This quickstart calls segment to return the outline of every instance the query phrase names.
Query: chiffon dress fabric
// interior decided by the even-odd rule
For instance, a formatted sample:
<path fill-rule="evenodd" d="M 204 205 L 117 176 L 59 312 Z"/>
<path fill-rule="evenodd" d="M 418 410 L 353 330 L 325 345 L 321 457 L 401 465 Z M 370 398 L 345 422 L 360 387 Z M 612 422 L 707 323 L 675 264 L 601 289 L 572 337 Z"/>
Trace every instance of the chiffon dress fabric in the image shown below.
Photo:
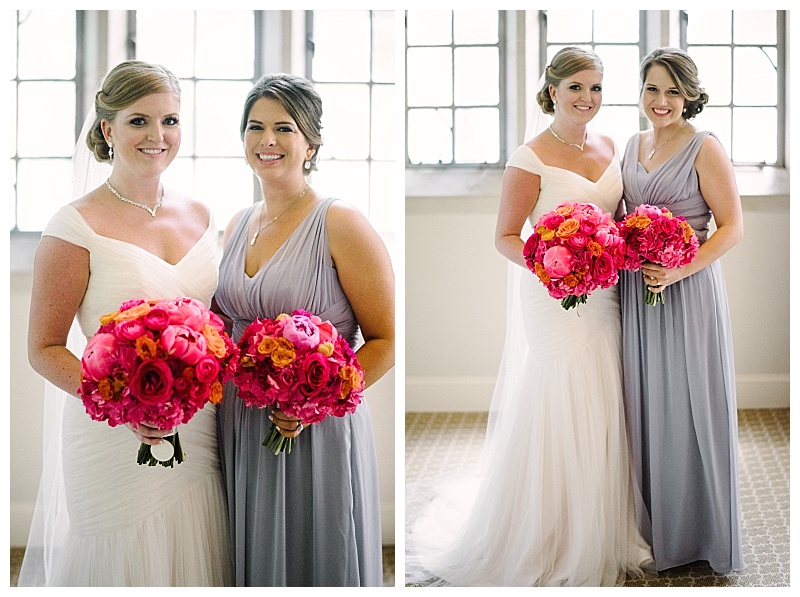
<path fill-rule="evenodd" d="M 506 343 L 491 408 L 486 439 L 477 475 L 462 471 L 441 482 L 407 530 L 406 582 L 410 584 L 460 586 L 614 586 L 624 581 L 627 573 L 638 575 L 651 560 L 650 550 L 636 528 L 636 508 L 641 506 L 633 481 L 626 438 L 622 396 L 620 312 L 617 287 L 595 291 L 576 309 L 565 310 L 533 274 L 511 263 Z M 531 148 L 524 144 L 513 153 L 507 165 L 541 176 L 540 196 L 528 219 L 530 225 L 563 202 L 590 202 L 613 215 L 623 193 L 617 154 L 596 183 L 570 171 L 544 164 Z"/>
<path fill-rule="evenodd" d="M 380 509 L 377 460 L 368 404 L 363 400 L 354 413 L 343 417 L 329 417 L 319 423 L 307 426 L 295 441 L 290 453 L 274 454 L 261 444 L 272 427 L 269 408 L 248 407 L 238 398 L 235 384 L 228 383 L 219 413 L 221 454 L 229 507 L 231 540 L 237 586 L 379 586 L 383 585 Z M 334 198 L 319 202 L 268 262 L 250 278 L 245 272 L 248 224 L 257 205 L 246 211 L 234 226 L 220 266 L 220 282 L 215 299 L 223 312 L 233 320 L 233 338 L 237 340 L 255 318 L 273 318 L 300 308 L 331 322 L 353 347 L 360 336 L 357 320 L 341 285 L 330 252 L 326 225 L 327 211 Z"/>
<path fill-rule="evenodd" d="M 80 399 L 63 393 L 62 466 L 54 469 L 62 478 L 67 512 L 57 512 L 57 519 L 69 525 L 62 544 L 42 563 L 41 542 L 33 536 L 20 575 L 19 585 L 45 584 L 55 586 L 224 586 L 232 583 L 232 569 L 228 544 L 227 513 L 218 452 L 215 407 L 209 404 L 178 429 L 187 459 L 173 468 L 141 466 L 136 461 L 140 442 L 127 427 L 91 420 Z M 217 229 L 212 220 L 203 235 L 181 260 L 173 265 L 131 243 L 97 235 L 75 207 L 67 204 L 58 211 L 42 233 L 87 249 L 90 256 L 90 275 L 87 290 L 76 316 L 84 337 L 91 337 L 100 326 L 99 316 L 116 311 L 123 302 L 132 299 L 191 297 L 209 305 L 216 285 Z M 43 489 L 55 480 L 42 478 Z M 57 408 L 48 402 L 46 409 Z"/>
<path fill-rule="evenodd" d="M 620 283 L 623 324 L 623 349 L 625 401 L 637 481 L 647 507 L 639 523 L 643 534 L 651 542 L 658 571 L 705 559 L 719 574 L 743 569 L 737 466 L 738 434 L 734 362 L 727 295 L 721 262 L 716 261 L 700 271 L 666 287 L 663 306 L 644 305 L 645 286 L 641 272 L 624 272 Z M 709 132 L 696 132 L 690 142 L 667 162 L 649 172 L 638 161 L 639 135 L 630 138 L 623 161 L 624 199 L 628 214 L 641 204 L 667 207 L 673 215 L 685 217 L 695 230 L 702 244 L 708 237 L 712 213 L 700 191 L 698 174 L 693 163 Z"/>

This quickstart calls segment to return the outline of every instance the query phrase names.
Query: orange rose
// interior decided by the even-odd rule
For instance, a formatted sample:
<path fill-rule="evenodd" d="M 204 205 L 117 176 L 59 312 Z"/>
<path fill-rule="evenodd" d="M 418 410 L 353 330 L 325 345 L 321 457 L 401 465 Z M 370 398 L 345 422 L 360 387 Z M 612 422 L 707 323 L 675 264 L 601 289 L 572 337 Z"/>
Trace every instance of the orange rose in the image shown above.
<path fill-rule="evenodd" d="M 587 243 L 587 247 L 593 256 L 598 256 L 604 252 L 604 247 L 595 241 L 590 241 Z"/>
<path fill-rule="evenodd" d="M 544 226 L 540 226 L 536 228 L 536 231 L 540 236 L 543 241 L 547 241 L 552 240 L 555 235 L 555 230 L 549 229 Z"/>
<path fill-rule="evenodd" d="M 221 402 L 223 397 L 223 388 L 222 384 L 218 381 L 214 381 L 210 388 L 210 394 L 209 399 L 212 404 L 217 404 Z"/>
<path fill-rule="evenodd" d="M 573 212 L 573 206 L 571 205 L 559 205 L 555 210 L 555 212 L 565 217 L 571 215 Z"/>
<path fill-rule="evenodd" d="M 116 322 L 127 321 L 137 319 L 147 314 L 151 310 L 151 306 L 147 303 L 142 303 L 118 313 L 114 319 Z"/>
<path fill-rule="evenodd" d="M 541 263 L 535 261 L 534 265 L 534 269 L 535 273 L 544 284 L 547 284 L 551 282 L 551 278 Z"/>
<path fill-rule="evenodd" d="M 158 345 L 154 340 L 147 336 L 140 336 L 135 340 L 135 345 L 138 356 L 144 360 L 148 360 L 153 358 L 157 355 Z"/>
<path fill-rule="evenodd" d="M 108 379 L 104 378 L 98 382 L 98 391 L 102 399 L 105 401 L 111 400 L 114 397 L 111 384 Z"/>
<path fill-rule="evenodd" d="M 208 349 L 210 353 L 219 358 L 225 357 L 227 353 L 227 349 L 224 341 L 220 335 L 217 329 L 207 324 L 204 324 L 202 332 L 207 342 Z"/>
<path fill-rule="evenodd" d="M 252 367 L 256 366 L 252 358 L 248 355 L 245 355 L 241 357 L 240 361 L 240 365 L 243 367 Z"/>
<path fill-rule="evenodd" d="M 634 217 L 627 220 L 626 225 L 628 227 L 635 227 L 638 229 L 644 229 L 650 226 L 651 222 L 650 218 L 644 215 L 639 215 Z"/>
<path fill-rule="evenodd" d="M 272 352 L 271 357 L 273 364 L 278 367 L 285 367 L 294 362 L 296 356 L 293 344 L 285 338 L 280 338 L 276 339 L 277 345 L 274 351 Z"/>
<path fill-rule="evenodd" d="M 683 237 L 685 243 L 689 243 L 692 237 L 695 234 L 693 229 L 689 223 L 685 221 L 681 221 L 680 226 L 683 230 Z"/>
<path fill-rule="evenodd" d="M 567 239 L 573 236 L 580 228 L 580 223 L 577 219 L 569 218 L 560 224 L 556 232 L 556 236 L 561 239 Z"/>
<path fill-rule="evenodd" d="M 572 274 L 567 274 L 563 279 L 564 283 L 571 288 L 574 288 L 579 283 L 579 279 L 576 275 Z"/>
<path fill-rule="evenodd" d="M 115 311 L 115 312 L 103 315 L 100 317 L 100 321 L 101 325 L 106 325 L 111 322 L 115 320 L 115 319 L 120 313 L 120 311 Z"/>
<path fill-rule="evenodd" d="M 270 356 L 274 352 L 277 347 L 277 341 L 275 338 L 267 336 L 261 342 L 258 346 L 257 349 L 258 352 L 266 356 Z"/>

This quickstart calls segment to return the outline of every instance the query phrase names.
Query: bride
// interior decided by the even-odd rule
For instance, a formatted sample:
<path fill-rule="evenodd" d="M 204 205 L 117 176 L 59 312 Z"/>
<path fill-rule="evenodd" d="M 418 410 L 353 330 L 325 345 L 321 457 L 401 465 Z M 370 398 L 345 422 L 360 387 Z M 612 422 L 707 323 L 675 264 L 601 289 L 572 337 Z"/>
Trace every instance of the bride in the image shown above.
<path fill-rule="evenodd" d="M 553 115 L 552 125 L 512 153 L 505 172 L 496 231 L 496 248 L 511 261 L 508 334 L 490 417 L 482 467 L 471 509 L 452 505 L 459 496 L 441 493 L 412 525 L 408 537 L 407 582 L 459 586 L 605 586 L 622 583 L 628 573 L 638 575 L 653 558 L 636 525 L 637 498 L 631 476 L 622 404 L 621 336 L 618 288 L 596 291 L 579 310 L 564 310 L 524 264 L 522 229 L 564 201 L 589 202 L 614 215 L 623 194 L 619 160 L 613 140 L 585 128 L 601 107 L 603 67 L 595 53 L 568 46 L 557 53 L 545 72 L 545 84 L 536 98 L 544 113 Z M 442 519 L 450 520 L 451 531 L 442 532 Z M 465 484 L 456 484 L 453 494 L 463 494 Z"/>
<path fill-rule="evenodd" d="M 76 317 L 85 338 L 97 332 L 100 315 L 112 312 L 129 299 L 190 297 L 209 304 L 217 283 L 216 256 L 218 230 L 206 206 L 163 187 L 159 179 L 180 148 L 180 85 L 173 74 L 161 66 L 130 60 L 111 69 L 95 99 L 95 111 L 79 141 L 73 165 L 76 176 L 88 179 L 93 168 L 110 163 L 106 181 L 95 189 L 78 184 L 77 200 L 61 208 L 49 222 L 36 253 L 30 315 L 28 347 L 31 366 L 49 382 L 46 397 L 45 462 L 34 520 L 19 579 L 19 586 L 194 586 L 231 584 L 232 572 L 227 540 L 227 518 L 216 439 L 216 414 L 212 405 L 200 410 L 180 431 L 187 459 L 173 468 L 138 466 L 135 459 L 140 442 L 157 445 L 168 432 L 142 425 L 137 428 L 113 427 L 90 419 L 76 393 L 80 383 L 80 348 L 68 349 L 69 328 Z"/>

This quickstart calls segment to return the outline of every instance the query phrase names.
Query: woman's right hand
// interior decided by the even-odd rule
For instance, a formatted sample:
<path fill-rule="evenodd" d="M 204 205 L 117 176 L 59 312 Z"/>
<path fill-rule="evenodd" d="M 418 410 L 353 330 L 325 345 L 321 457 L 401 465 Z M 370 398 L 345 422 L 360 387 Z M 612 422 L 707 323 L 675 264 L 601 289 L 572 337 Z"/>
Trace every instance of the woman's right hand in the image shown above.
<path fill-rule="evenodd" d="M 149 423 L 141 423 L 137 426 L 130 423 L 124 425 L 129 429 L 130 429 L 140 442 L 150 445 L 156 445 L 162 442 L 162 438 L 168 436 L 173 435 L 176 431 L 173 429 L 160 429 Z"/>

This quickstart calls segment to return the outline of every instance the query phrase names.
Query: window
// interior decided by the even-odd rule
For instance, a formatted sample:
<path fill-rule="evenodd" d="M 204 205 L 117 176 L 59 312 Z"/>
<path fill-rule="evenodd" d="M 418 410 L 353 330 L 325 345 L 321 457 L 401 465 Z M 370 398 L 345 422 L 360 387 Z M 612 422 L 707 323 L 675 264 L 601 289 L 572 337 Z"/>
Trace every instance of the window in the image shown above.
<path fill-rule="evenodd" d="M 785 11 L 727 10 L 706 11 L 690 10 L 681 12 L 681 44 L 697 63 L 702 82 L 709 96 L 709 102 L 695 121 L 699 127 L 714 131 L 735 164 L 785 165 L 785 128 L 784 90 L 785 80 L 783 72 L 785 62 L 784 49 Z"/>
<path fill-rule="evenodd" d="M 11 133 L 11 180 L 17 199 L 8 201 L 11 230 L 28 231 L 41 230 L 51 215 L 62 205 L 69 201 L 72 175 L 70 160 L 75 145 L 76 125 L 76 92 L 77 86 L 76 53 L 77 19 L 76 11 L 16 11 L 16 26 L 12 28 L 12 74 L 10 83 L 12 108 Z"/>
<path fill-rule="evenodd" d="M 323 146 L 319 171 L 313 174 L 312 184 L 323 193 L 341 198 L 361 209 L 388 243 L 394 231 L 395 147 L 394 52 L 395 28 L 393 11 L 318 11 L 177 10 L 171 11 L 16 11 L 17 23 L 12 24 L 13 71 L 11 77 L 12 114 L 11 181 L 15 192 L 8 204 L 12 232 L 40 232 L 58 208 L 71 200 L 71 158 L 77 134 L 91 105 L 96 87 L 110 66 L 129 57 L 164 64 L 179 78 L 182 89 L 181 115 L 182 141 L 179 155 L 164 175 L 165 183 L 207 202 L 221 230 L 238 210 L 261 198 L 260 189 L 244 159 L 239 127 L 244 100 L 256 79 L 268 72 L 294 72 L 313 80 L 323 99 Z"/>
<path fill-rule="evenodd" d="M 504 119 L 501 93 L 503 68 L 500 43 L 503 36 L 502 11 L 407 11 L 406 19 L 407 163 L 413 165 L 471 165 L 482 164 L 500 166 L 504 164 Z"/>
<path fill-rule="evenodd" d="M 339 197 L 356 206 L 369 217 L 374 227 L 385 236 L 392 234 L 394 226 L 395 146 L 395 24 L 393 11 L 348 10 L 344 11 L 315 11 L 308 13 L 307 29 L 313 50 L 310 56 L 309 79 L 313 81 L 323 101 L 323 145 L 320 151 L 319 170 L 313 174 L 314 184 L 332 196 Z"/>
<path fill-rule="evenodd" d="M 545 68 L 557 51 L 568 45 L 575 45 L 594 52 L 601 58 L 604 67 L 603 84 L 603 106 L 590 125 L 612 136 L 620 152 L 624 151 L 627 142 L 633 132 L 639 129 L 639 86 L 638 75 L 642 41 L 640 34 L 642 27 L 640 11 L 632 10 L 567 11 L 550 10 L 542 12 L 540 23 L 540 38 L 546 40 L 546 56 L 541 57 L 539 73 L 543 73 Z"/>

